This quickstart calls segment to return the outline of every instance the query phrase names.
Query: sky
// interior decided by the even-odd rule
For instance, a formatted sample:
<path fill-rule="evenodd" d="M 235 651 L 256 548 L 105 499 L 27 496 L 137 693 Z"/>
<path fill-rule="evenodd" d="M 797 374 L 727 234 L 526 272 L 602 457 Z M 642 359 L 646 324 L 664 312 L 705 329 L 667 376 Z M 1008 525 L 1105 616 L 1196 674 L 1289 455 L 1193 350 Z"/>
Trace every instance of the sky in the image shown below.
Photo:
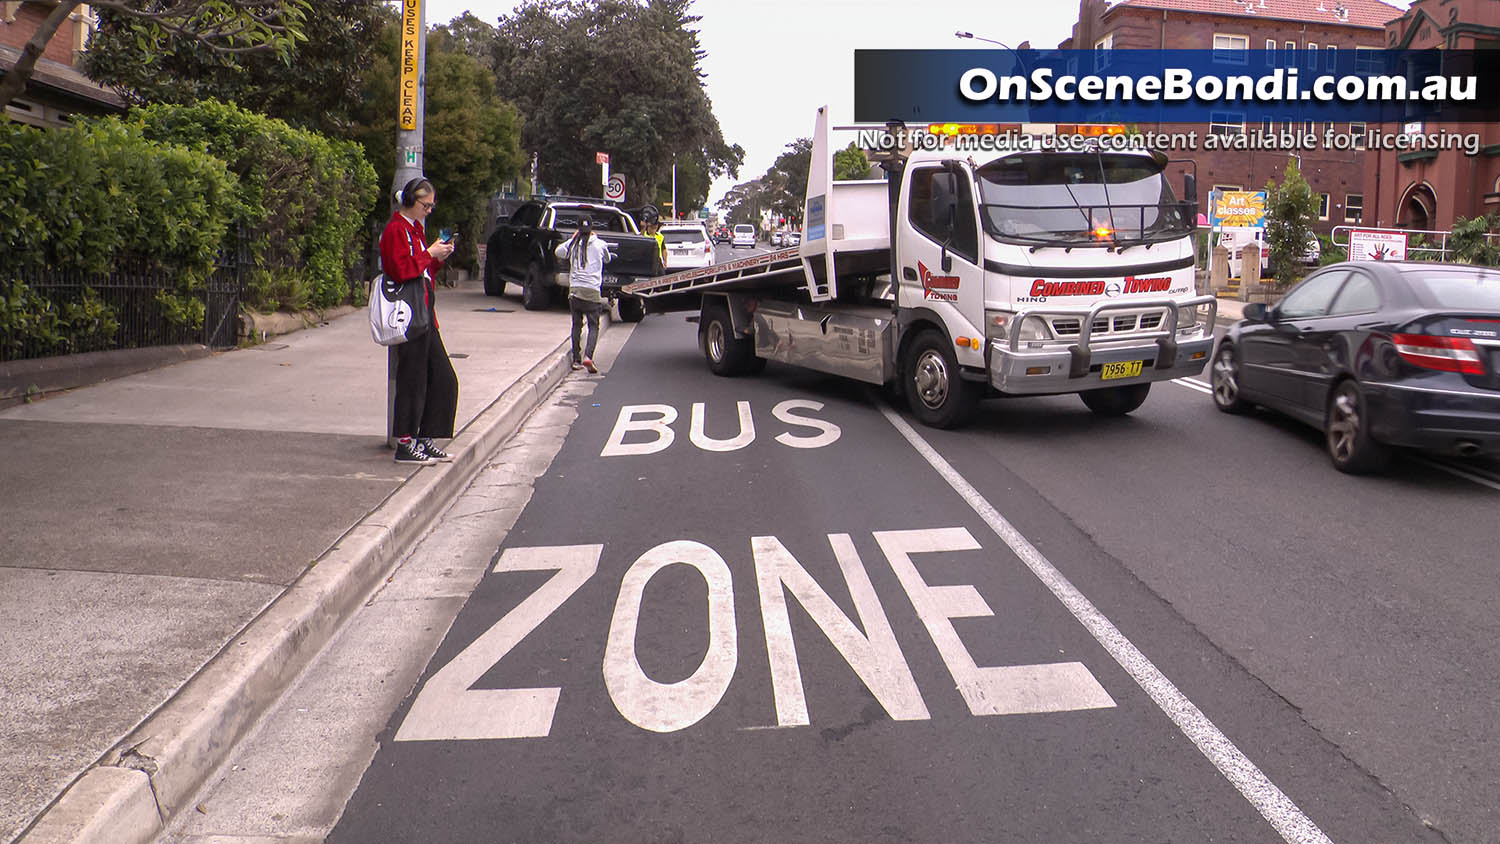
<path fill-rule="evenodd" d="M 791 140 L 812 134 L 817 107 L 828 105 L 835 125 L 853 121 L 853 50 L 868 48 L 946 49 L 1001 47 L 954 36 L 960 30 L 1017 47 L 1025 40 L 1039 48 L 1051 48 L 1068 36 L 1077 18 L 1079 0 L 696 0 L 691 10 L 703 19 L 696 25 L 707 56 L 703 61 L 708 95 L 727 142 L 740 144 L 746 154 L 738 179 L 716 179 L 708 201 L 712 207 L 733 184 L 760 177 Z M 425 16 L 428 27 L 447 22 L 467 10 L 492 25 L 519 4 L 510 0 L 427 0 Z"/>

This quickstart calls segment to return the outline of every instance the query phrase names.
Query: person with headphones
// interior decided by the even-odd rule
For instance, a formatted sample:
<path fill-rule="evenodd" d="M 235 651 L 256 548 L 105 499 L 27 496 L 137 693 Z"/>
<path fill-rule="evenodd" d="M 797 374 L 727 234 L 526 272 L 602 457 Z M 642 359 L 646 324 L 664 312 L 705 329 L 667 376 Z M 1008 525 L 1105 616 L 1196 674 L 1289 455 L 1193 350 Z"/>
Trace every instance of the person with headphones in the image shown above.
<path fill-rule="evenodd" d="M 452 459 L 433 439 L 454 437 L 459 383 L 441 338 L 435 308 L 435 285 L 431 274 L 454 252 L 452 240 L 439 240 L 428 246 L 423 223 L 437 203 L 435 186 L 423 177 L 409 181 L 397 194 L 398 206 L 380 237 L 381 266 L 386 277 L 401 284 L 422 284 L 432 321 L 430 330 L 393 347 L 396 355 L 395 402 L 392 433 L 398 438 L 395 462 L 419 465 Z"/>

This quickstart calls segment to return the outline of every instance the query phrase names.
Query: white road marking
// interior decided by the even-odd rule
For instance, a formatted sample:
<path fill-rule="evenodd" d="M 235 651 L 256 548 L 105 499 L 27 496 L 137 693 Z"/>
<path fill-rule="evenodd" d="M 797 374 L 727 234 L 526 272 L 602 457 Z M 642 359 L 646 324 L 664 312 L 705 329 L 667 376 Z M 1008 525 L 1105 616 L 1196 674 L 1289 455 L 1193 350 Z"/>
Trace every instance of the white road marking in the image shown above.
<path fill-rule="evenodd" d="M 815 436 L 798 436 L 788 432 L 777 435 L 775 440 L 785 445 L 796 448 L 807 449 L 824 447 L 838 440 L 841 435 L 841 428 L 833 423 L 813 418 L 795 415 L 792 411 L 797 409 L 820 410 L 824 407 L 822 402 L 798 399 L 782 401 L 773 407 L 772 416 L 782 422 L 800 427 L 813 428 L 822 432 Z"/>
<path fill-rule="evenodd" d="M 1330 839 L 1135 646 L 1015 528 L 902 418 L 884 404 L 879 407 L 885 417 L 995 532 L 1155 702 L 1185 736 L 1189 738 L 1286 841 L 1301 844 L 1331 844 Z"/>
<path fill-rule="evenodd" d="M 1173 382 L 1179 385 L 1204 394 L 1212 395 L 1212 389 L 1210 386 L 1194 380 L 1186 378 L 1173 379 Z"/>
<path fill-rule="evenodd" d="M 398 730 L 395 741 L 463 740 L 544 737 L 549 735 L 561 688 L 470 690 L 476 682 L 559 607 L 596 572 L 603 545 L 586 545 L 507 549 L 496 562 L 493 572 L 557 570 L 555 575 L 471 643 L 426 682 Z"/>
<path fill-rule="evenodd" d="M 660 544 L 639 557 L 623 577 L 604 653 L 603 674 L 608 692 L 620 715 L 641 728 L 662 733 L 681 730 L 698 722 L 716 707 L 727 690 L 737 665 L 737 641 L 731 573 L 725 560 L 709 546 L 688 540 L 677 540 Z M 638 622 L 645 586 L 656 572 L 675 563 L 695 567 L 707 583 L 709 642 L 703 661 L 690 677 L 674 683 L 660 683 L 648 677 L 639 664 L 636 649 Z"/>
<path fill-rule="evenodd" d="M 705 415 L 706 403 L 700 402 L 693 403 L 691 408 L 690 441 L 696 446 L 706 451 L 727 452 L 741 449 L 749 445 L 756 438 L 750 402 L 741 400 L 737 404 L 739 427 L 739 432 L 735 437 L 728 439 L 717 439 L 709 437 L 705 432 Z"/>
<path fill-rule="evenodd" d="M 1418 462 L 1493 489 L 1500 490 L 1500 483 L 1470 470 L 1461 468 L 1437 461 L 1422 457 L 1413 458 Z"/>

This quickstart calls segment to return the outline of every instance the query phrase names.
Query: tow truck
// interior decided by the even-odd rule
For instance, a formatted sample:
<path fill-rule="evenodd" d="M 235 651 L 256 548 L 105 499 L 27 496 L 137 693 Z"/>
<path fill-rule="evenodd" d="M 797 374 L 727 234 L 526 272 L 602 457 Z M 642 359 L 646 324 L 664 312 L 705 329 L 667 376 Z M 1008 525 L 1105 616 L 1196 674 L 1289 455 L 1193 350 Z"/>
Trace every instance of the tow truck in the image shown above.
<path fill-rule="evenodd" d="M 954 135 L 952 127 L 840 126 L 837 131 L 885 129 L 896 141 L 871 149 L 886 178 L 835 182 L 827 106 L 817 114 L 800 246 L 628 284 L 622 292 L 642 298 L 648 312 L 698 311 L 699 347 L 713 373 L 729 377 L 761 371 L 770 359 L 898 390 L 920 422 L 935 427 L 956 427 L 971 419 L 981 398 L 1077 393 L 1091 412 L 1109 416 L 1127 414 L 1142 405 L 1153 382 L 1202 373 L 1212 350 L 1216 298 L 1195 295 L 1193 225 L 1196 218 L 1196 176 L 1184 173 L 1184 200 L 1176 200 L 1166 178 L 1167 159 L 1161 152 L 1139 149 L 992 148 L 990 152 L 959 151 L 957 143 L 930 144 L 932 133 Z"/>

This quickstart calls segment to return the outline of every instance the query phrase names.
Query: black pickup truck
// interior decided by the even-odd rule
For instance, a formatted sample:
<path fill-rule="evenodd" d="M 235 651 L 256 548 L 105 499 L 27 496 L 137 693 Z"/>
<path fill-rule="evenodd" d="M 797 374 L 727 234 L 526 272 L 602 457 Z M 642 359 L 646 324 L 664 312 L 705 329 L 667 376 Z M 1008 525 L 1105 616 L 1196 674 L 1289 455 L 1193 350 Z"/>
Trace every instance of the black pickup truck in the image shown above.
<path fill-rule="evenodd" d="M 595 235 L 613 245 L 614 258 L 605 265 L 603 292 L 607 299 L 617 300 L 622 321 L 637 322 L 645 315 L 643 301 L 620 293 L 619 287 L 639 279 L 663 274 L 657 241 L 652 237 L 640 234 L 632 217 L 606 202 L 542 197 L 522 204 L 506 221 L 499 222 L 488 241 L 484 272 L 485 293 L 500 296 L 508 280 L 522 286 L 524 308 L 539 311 L 551 306 L 554 295 L 565 295 L 568 284 L 568 262 L 555 258 L 555 247 L 573 236 L 580 219 L 590 217 Z"/>

